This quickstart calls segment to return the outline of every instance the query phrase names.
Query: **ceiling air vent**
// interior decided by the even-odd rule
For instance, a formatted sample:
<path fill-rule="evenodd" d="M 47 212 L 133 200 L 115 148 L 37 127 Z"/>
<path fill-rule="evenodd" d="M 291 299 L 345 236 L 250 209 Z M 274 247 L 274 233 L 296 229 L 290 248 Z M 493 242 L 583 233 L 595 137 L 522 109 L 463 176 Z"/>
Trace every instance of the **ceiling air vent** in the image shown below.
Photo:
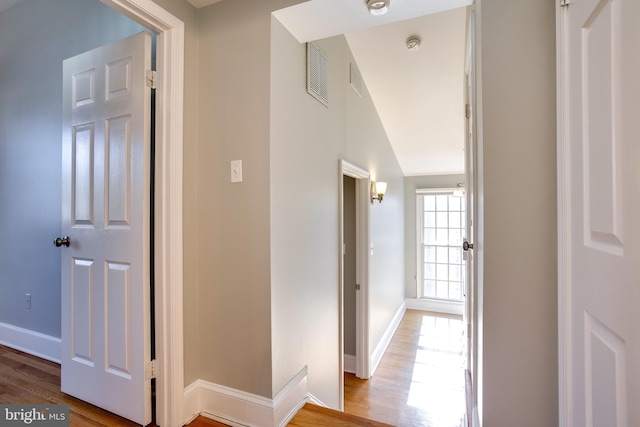
<path fill-rule="evenodd" d="M 307 92 L 328 108 L 328 64 L 327 59 L 314 43 L 310 42 L 307 45 Z"/>

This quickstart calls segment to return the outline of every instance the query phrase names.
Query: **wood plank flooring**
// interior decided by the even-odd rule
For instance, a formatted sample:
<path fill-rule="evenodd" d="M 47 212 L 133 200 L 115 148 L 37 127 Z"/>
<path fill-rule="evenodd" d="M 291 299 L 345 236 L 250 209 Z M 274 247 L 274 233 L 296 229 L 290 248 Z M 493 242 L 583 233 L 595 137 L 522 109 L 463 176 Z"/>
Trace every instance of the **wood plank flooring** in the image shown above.
<path fill-rule="evenodd" d="M 133 427 L 139 425 L 82 401 L 62 393 L 60 389 L 60 365 L 2 346 L 0 346 L 0 404 L 70 404 L 70 425 L 80 427 L 98 427 L 102 426 L 115 427 Z"/>
<path fill-rule="evenodd" d="M 368 380 L 361 380 L 350 374 L 345 374 L 345 414 L 332 414 L 323 408 L 307 405 L 288 424 L 292 427 L 346 426 L 366 426 L 379 427 L 385 425 L 419 427 L 461 427 L 464 410 L 464 381 L 462 337 L 462 322 L 460 317 L 436 315 L 408 309 L 374 376 Z M 136 424 L 60 392 L 60 365 L 0 346 L 0 403 L 38 403 L 69 404 L 71 426 L 86 427 L 114 426 L 132 427 Z M 190 423 L 188 427 L 220 427 L 225 425 L 203 417 L 199 417 Z"/>
<path fill-rule="evenodd" d="M 345 374 L 345 412 L 398 426 L 425 427 L 458 427 L 463 425 L 465 407 L 464 386 L 464 341 L 461 316 L 451 316 L 412 310 L 407 310 L 386 351 L 373 377 L 368 380 L 361 380 L 350 374 Z"/>
<path fill-rule="evenodd" d="M 337 427 L 357 426 L 372 427 L 394 427 L 388 424 L 366 419 L 361 417 L 343 412 L 336 411 L 311 404 L 306 404 L 296 415 L 292 421 L 287 425 L 290 427 L 324 427 L 328 426 Z"/>

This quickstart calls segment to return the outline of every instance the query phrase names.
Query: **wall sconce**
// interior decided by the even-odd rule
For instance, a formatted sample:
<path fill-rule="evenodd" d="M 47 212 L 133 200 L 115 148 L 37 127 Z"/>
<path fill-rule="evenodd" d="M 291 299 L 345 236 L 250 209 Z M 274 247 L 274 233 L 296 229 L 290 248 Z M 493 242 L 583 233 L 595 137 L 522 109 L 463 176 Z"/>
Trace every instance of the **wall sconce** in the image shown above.
<path fill-rule="evenodd" d="M 371 202 L 373 205 L 374 201 L 375 200 L 377 200 L 381 203 L 387 187 L 387 183 L 385 182 L 373 182 L 372 180 L 371 185 Z"/>
<path fill-rule="evenodd" d="M 460 183 L 458 183 L 455 188 L 452 195 L 454 197 L 461 197 L 465 196 L 465 193 L 464 184 Z"/>

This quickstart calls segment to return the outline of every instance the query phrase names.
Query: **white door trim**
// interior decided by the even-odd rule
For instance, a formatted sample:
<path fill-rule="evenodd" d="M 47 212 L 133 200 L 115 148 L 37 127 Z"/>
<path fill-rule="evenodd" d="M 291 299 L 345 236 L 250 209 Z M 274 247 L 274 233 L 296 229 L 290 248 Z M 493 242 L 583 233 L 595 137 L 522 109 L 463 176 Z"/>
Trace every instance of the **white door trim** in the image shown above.
<path fill-rule="evenodd" d="M 567 7 L 563 7 L 557 2 L 556 13 L 557 91 L 557 194 L 558 259 L 558 322 L 559 412 L 559 427 L 572 425 L 572 409 L 569 404 L 571 400 L 571 364 L 570 343 L 571 333 L 569 329 L 571 312 L 569 304 L 570 287 L 571 283 L 569 264 L 571 258 L 570 245 L 571 216 L 569 209 L 570 196 L 569 191 L 570 180 L 568 124 L 568 62 L 566 32 L 566 15 Z"/>
<path fill-rule="evenodd" d="M 151 30 L 157 33 L 156 60 L 159 82 L 156 94 L 156 109 L 155 238 L 155 307 L 156 361 L 158 368 L 156 383 L 156 410 L 157 424 L 164 426 L 182 426 L 182 409 L 184 397 L 183 334 L 183 215 L 182 199 L 183 149 L 184 45 L 184 23 L 151 0 L 100 0 L 105 4 Z"/>
<path fill-rule="evenodd" d="M 339 223 L 339 291 L 339 358 L 340 410 L 344 410 L 344 302 L 343 298 L 344 292 L 344 265 L 343 255 L 344 228 L 343 219 L 344 212 L 343 199 L 344 195 L 343 182 L 343 176 L 349 176 L 356 179 L 356 242 L 357 246 L 356 279 L 360 286 L 360 290 L 356 295 L 356 376 L 364 379 L 371 377 L 371 354 L 369 342 L 369 278 L 370 260 L 369 241 L 370 176 L 369 172 L 344 160 L 340 160 L 339 177 L 339 198 L 340 202 Z"/>

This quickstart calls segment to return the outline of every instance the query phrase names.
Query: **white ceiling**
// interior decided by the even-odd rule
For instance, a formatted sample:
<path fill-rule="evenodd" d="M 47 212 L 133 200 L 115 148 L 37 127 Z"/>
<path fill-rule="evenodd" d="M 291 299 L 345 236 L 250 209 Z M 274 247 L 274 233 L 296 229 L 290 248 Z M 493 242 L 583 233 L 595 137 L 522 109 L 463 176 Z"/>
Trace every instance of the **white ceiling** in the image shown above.
<path fill-rule="evenodd" d="M 466 11 L 462 8 L 452 10 L 346 34 L 347 40 L 390 140 L 405 176 L 416 175 L 459 173 L 464 172 L 464 72 Z M 422 41 L 419 51 L 409 51 L 406 46 L 406 38 L 413 35 L 419 35 Z"/>
<path fill-rule="evenodd" d="M 455 173 L 462 173 L 464 169 L 464 116 L 463 99 L 466 13 L 463 7 L 471 4 L 473 0 L 392 0 L 389 12 L 381 17 L 368 14 L 363 0 L 311 0 L 273 13 L 301 43 L 341 34 L 345 35 L 367 87 L 372 97 L 404 174 L 408 176 Z M 415 53 L 406 49 L 406 38 L 417 34 L 422 40 L 421 48 Z M 222 0 L 186 0 L 198 9 Z M 17 3 L 22 0 L 0 0 L 0 12 Z"/>

